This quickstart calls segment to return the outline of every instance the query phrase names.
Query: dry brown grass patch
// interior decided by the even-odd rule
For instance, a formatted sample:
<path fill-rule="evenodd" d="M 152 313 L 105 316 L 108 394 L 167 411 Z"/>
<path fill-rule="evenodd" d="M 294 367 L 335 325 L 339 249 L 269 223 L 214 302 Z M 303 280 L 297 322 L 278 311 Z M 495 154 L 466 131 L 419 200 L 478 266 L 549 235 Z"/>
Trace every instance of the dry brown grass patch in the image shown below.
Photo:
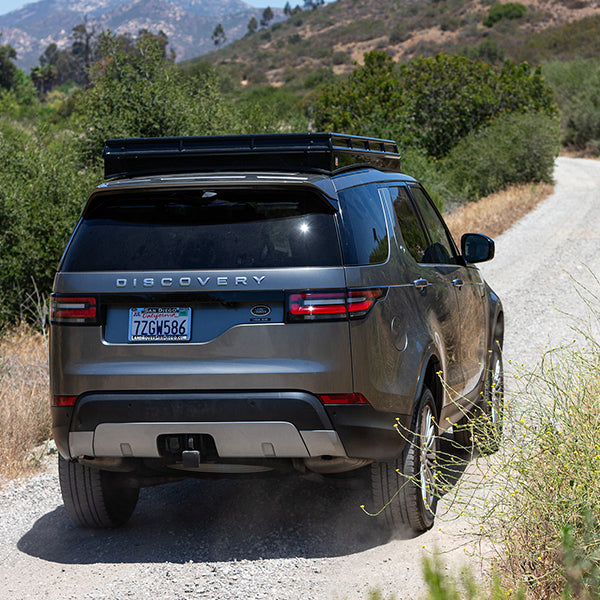
<path fill-rule="evenodd" d="M 36 464 L 27 458 L 33 448 L 49 438 L 51 431 L 48 392 L 47 338 L 25 325 L 4 332 L 0 338 L 0 477 L 15 477 L 33 469 Z"/>
<path fill-rule="evenodd" d="M 455 240 L 459 241 L 463 233 L 470 232 L 477 232 L 485 234 L 491 237 L 497 237 L 512 226 L 516 222 L 532 210 L 553 192 L 553 186 L 545 183 L 515 186 L 503 191 L 493 194 L 478 201 L 464 205 L 460 207 L 445 217 L 446 222 Z"/>

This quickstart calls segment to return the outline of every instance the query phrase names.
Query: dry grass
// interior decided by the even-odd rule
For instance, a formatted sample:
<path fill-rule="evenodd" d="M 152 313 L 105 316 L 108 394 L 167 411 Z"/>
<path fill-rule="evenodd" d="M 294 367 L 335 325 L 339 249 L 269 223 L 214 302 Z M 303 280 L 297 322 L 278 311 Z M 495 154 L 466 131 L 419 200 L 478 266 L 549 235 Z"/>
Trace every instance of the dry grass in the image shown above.
<path fill-rule="evenodd" d="M 463 233 L 470 232 L 476 232 L 485 234 L 493 238 L 498 236 L 508 229 L 516 222 L 536 207 L 543 200 L 552 193 L 553 187 L 549 184 L 543 184 L 515 186 L 503 191 L 491 195 L 478 201 L 464 205 L 455 210 L 445 217 L 446 222 L 455 240 L 459 241 Z"/>
<path fill-rule="evenodd" d="M 32 448 L 48 439 L 51 433 L 48 391 L 47 339 L 39 333 L 27 326 L 21 326 L 4 332 L 0 340 L 0 478 L 15 477 L 35 468 L 36 462 L 29 458 Z"/>

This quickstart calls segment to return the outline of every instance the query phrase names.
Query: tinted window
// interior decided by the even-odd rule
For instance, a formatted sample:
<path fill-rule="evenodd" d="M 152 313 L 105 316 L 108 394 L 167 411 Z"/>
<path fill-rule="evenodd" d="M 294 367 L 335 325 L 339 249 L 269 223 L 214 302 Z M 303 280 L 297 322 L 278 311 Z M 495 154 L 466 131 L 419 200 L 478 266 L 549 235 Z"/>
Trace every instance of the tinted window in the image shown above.
<path fill-rule="evenodd" d="M 384 263 L 387 259 L 389 247 L 387 230 L 383 208 L 376 185 L 359 186 L 339 193 L 343 225 L 341 229 L 342 244 L 345 264 L 352 265 L 358 265 Z"/>
<path fill-rule="evenodd" d="M 424 223 L 430 238 L 430 244 L 425 253 L 421 262 L 425 263 L 442 264 L 455 264 L 456 262 L 453 246 L 449 238 L 445 227 L 437 212 L 421 188 L 416 186 L 411 186 L 411 192 Z"/>
<path fill-rule="evenodd" d="M 181 270 L 316 266 L 335 266 L 341 264 L 341 256 L 333 211 L 323 199 L 311 193 L 298 190 L 251 190 L 231 189 L 201 190 L 197 190 L 107 195 L 89 209 L 77 229 L 62 268 L 67 271 L 138 270 Z"/>
<path fill-rule="evenodd" d="M 423 258 L 428 246 L 428 242 L 421 225 L 415 213 L 406 188 L 403 187 L 389 189 L 395 212 L 404 244 L 408 251 L 417 262 L 423 262 Z"/>

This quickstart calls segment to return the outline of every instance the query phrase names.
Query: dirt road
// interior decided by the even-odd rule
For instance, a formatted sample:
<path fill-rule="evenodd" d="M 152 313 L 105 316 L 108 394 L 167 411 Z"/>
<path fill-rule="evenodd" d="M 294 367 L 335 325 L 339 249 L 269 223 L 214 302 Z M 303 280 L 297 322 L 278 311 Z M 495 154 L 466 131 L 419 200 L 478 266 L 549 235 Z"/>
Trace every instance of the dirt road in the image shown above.
<path fill-rule="evenodd" d="M 372 520 L 361 512 L 365 491 L 326 487 L 306 481 L 249 481 L 193 482 L 142 490 L 140 502 L 129 525 L 122 530 L 94 532 L 78 530 L 69 522 L 61 503 L 54 460 L 46 472 L 0 488 L 0 599 L 146 599 L 177 600 L 185 598 L 240 599 L 365 599 L 369 589 L 377 587 L 386 595 L 393 593 L 397 599 L 418 599 L 423 588 L 420 572 L 422 552 L 443 551 L 442 559 L 452 569 L 462 563 L 478 564 L 461 546 L 467 526 L 462 520 L 440 519 L 433 530 L 419 537 L 388 541 Z M 600 162 L 560 158 L 556 170 L 556 193 L 498 240 L 496 258 L 481 270 L 503 300 L 506 312 L 506 357 L 534 364 L 548 344 L 556 345 L 572 338 L 569 321 L 560 310 L 582 317 L 585 312 L 570 277 L 598 289 L 586 267 L 600 274 Z"/>

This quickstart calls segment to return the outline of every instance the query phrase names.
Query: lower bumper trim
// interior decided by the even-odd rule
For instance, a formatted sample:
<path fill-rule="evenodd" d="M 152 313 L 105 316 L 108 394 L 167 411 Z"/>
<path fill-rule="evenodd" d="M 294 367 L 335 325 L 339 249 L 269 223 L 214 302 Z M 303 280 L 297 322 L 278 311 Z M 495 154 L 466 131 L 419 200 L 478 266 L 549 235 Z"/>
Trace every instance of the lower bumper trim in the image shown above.
<path fill-rule="evenodd" d="M 347 456 L 341 441 L 335 430 L 322 430 L 300 431 L 290 422 L 191 422 L 139 423 L 101 423 L 92 431 L 69 432 L 69 448 L 71 456 L 160 458 L 157 441 L 159 435 L 178 434 L 201 434 L 210 435 L 214 440 L 218 455 L 222 458 L 305 458 L 325 455 L 334 456 Z"/>

